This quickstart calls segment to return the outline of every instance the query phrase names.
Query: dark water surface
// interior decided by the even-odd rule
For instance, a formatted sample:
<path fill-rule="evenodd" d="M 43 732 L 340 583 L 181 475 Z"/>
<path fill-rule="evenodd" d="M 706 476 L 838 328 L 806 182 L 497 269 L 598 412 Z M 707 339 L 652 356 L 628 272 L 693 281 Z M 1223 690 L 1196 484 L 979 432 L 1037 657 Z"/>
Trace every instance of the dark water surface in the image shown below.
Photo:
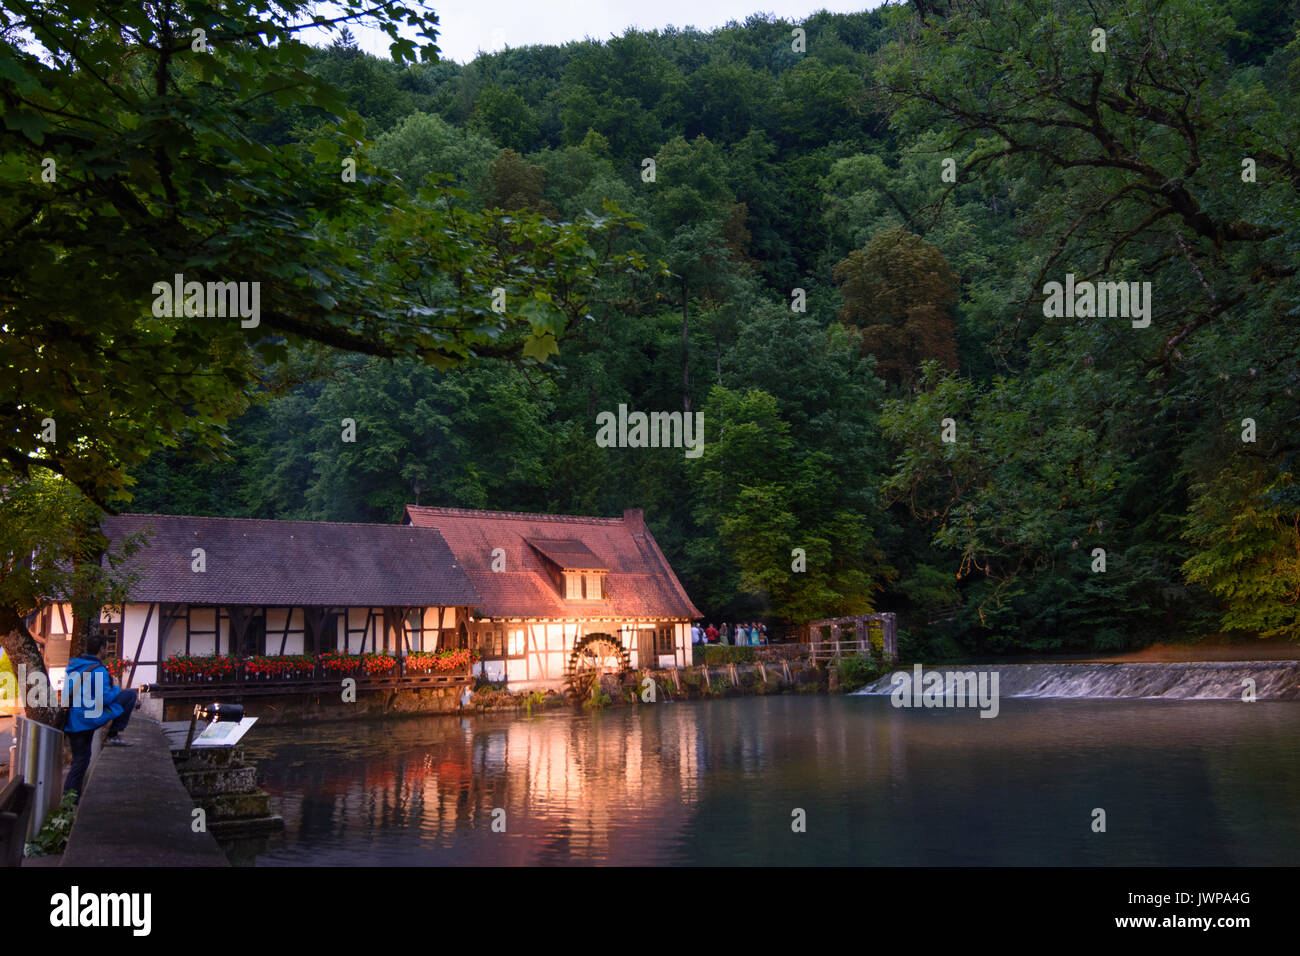
<path fill-rule="evenodd" d="M 1300 704 L 1140 700 L 1003 700 L 997 718 L 981 718 L 974 709 L 896 710 L 885 697 L 781 697 L 623 707 L 597 716 L 564 711 L 533 717 L 436 717 L 253 729 L 246 749 L 287 828 L 258 859 L 258 865 L 805 864 L 934 865 L 1294 865 L 1300 862 Z M 1092 832 L 1094 807 L 1106 812 L 1106 833 Z M 806 812 L 806 833 L 791 832 L 796 807 Z M 504 810 L 505 832 L 493 832 L 494 810 Z"/>

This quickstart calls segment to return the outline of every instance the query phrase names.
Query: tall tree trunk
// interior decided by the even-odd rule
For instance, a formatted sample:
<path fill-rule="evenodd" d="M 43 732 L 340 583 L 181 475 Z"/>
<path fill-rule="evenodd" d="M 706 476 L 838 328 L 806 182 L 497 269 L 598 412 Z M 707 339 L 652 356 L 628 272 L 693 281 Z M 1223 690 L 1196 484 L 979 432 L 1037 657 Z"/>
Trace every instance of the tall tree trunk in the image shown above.
<path fill-rule="evenodd" d="M 45 665 L 40 648 L 26 626 L 22 615 L 12 607 L 0 606 L 0 643 L 9 659 L 19 680 L 17 695 L 19 706 L 24 716 L 45 724 L 53 724 L 57 709 L 54 705 L 53 691 L 49 684 Z M 38 697 L 28 700 L 28 683 L 25 678 L 34 674 L 40 674 L 48 690 L 46 701 L 50 706 L 27 706 L 41 702 Z"/>

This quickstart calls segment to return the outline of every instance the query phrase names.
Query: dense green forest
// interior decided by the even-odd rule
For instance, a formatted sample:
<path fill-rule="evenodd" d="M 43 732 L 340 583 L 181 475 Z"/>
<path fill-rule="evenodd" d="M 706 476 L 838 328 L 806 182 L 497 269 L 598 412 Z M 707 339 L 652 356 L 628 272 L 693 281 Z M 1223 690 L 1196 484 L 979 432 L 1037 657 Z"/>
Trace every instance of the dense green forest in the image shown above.
<path fill-rule="evenodd" d="M 601 270 L 557 340 L 527 357 L 480 348 L 461 364 L 339 353 L 318 343 L 283 353 L 258 400 L 233 410 L 223 447 L 182 443 L 133 466 L 130 511 L 391 523 L 406 503 L 601 515 L 639 506 L 692 597 L 708 616 L 795 622 L 835 613 L 898 610 L 913 654 L 1118 649 L 1221 632 L 1300 638 L 1299 336 L 1300 22 L 1296 4 L 1246 0 L 1119 0 L 1089 6 L 1043 0 L 943 0 L 790 22 L 759 16 L 712 31 L 670 30 L 482 55 L 471 63 L 394 63 L 364 54 L 347 34 L 311 55 L 305 70 L 341 90 L 363 125 L 363 169 L 452 217 L 498 210 L 524 223 L 581 222 L 586 214 L 629 214 L 636 225 L 604 233 L 601 254 L 646 267 Z M 634 410 L 702 412 L 707 440 L 698 459 L 674 449 L 598 447 L 595 416 L 623 404 Z M 246 131 L 256 142 L 284 149 L 326 141 L 337 121 L 333 111 L 298 102 Z M 1119 315 L 1075 301 L 1053 308 L 1050 284 L 1124 283 L 1132 309 Z M 390 268 L 382 240 L 355 226 L 359 260 Z M 341 441 L 342 420 L 356 421 L 356 442 Z"/>

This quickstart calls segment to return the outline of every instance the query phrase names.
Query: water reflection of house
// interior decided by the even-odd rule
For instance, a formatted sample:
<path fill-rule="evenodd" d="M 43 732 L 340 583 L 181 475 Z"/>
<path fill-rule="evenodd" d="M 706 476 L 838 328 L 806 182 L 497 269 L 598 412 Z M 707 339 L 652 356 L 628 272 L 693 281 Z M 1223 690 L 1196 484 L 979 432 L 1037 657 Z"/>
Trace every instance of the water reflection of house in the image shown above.
<path fill-rule="evenodd" d="M 146 545 L 128 561 L 136 577 L 124 607 L 103 614 L 112 654 L 130 662 L 123 681 L 136 686 L 160 680 L 160 664 L 173 656 L 226 655 L 235 656 L 381 652 L 400 657 L 411 652 L 473 647 L 482 657 L 479 672 L 517 687 L 560 687 L 580 661 L 635 666 L 683 666 L 690 663 L 689 622 L 699 616 L 636 509 L 614 519 L 410 507 L 403 525 L 388 525 L 128 514 L 104 518 L 103 527 L 115 551 L 131 536 L 146 535 Z M 51 666 L 65 665 L 72 617 L 69 604 L 51 603 L 36 614 L 31 624 Z"/>
<path fill-rule="evenodd" d="M 630 667 L 670 667 L 690 664 L 690 622 L 700 616 L 646 525 L 641 509 L 626 510 L 622 518 L 599 518 L 407 506 L 406 519 L 412 526 L 439 531 L 479 595 L 467 637 L 482 659 L 479 670 L 490 679 L 508 681 L 511 688 L 560 687 L 585 648 L 600 648 L 607 639 Z"/>

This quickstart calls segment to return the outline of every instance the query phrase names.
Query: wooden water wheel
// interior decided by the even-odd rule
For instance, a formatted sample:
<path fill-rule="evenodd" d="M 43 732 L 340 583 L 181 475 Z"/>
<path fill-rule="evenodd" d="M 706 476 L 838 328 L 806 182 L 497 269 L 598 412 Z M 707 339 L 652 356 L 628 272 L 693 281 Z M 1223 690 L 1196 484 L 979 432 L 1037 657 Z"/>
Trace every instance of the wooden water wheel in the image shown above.
<path fill-rule="evenodd" d="M 569 657 L 565 672 L 565 694 L 573 701 L 584 699 L 589 692 L 593 681 L 606 674 L 622 678 L 630 668 L 630 656 L 618 640 L 608 634 L 594 634 L 581 639 L 575 646 Z"/>

